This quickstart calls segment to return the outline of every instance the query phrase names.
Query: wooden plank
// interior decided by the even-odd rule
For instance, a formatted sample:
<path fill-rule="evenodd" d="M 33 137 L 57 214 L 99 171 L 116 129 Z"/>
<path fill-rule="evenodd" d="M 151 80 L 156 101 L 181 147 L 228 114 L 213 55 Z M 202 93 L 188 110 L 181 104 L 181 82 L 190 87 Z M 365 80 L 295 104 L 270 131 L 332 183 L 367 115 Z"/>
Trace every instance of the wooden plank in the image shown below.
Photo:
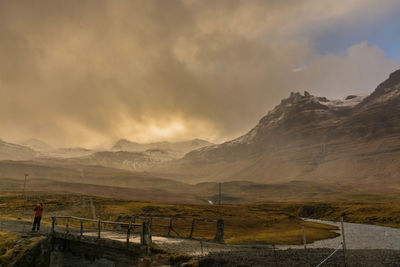
<path fill-rule="evenodd" d="M 65 218 L 66 226 L 66 232 L 68 235 L 69 231 L 69 218 Z"/>
<path fill-rule="evenodd" d="M 346 247 L 345 236 L 344 225 L 344 221 L 343 216 L 340 217 L 341 227 L 342 238 L 343 242 L 342 241 L 343 254 L 344 266 L 346 267 Z"/>
<path fill-rule="evenodd" d="M 101 222 L 102 221 L 98 220 L 97 225 L 98 235 L 98 239 L 100 239 L 101 235 L 100 237 L 101 231 Z"/>
<path fill-rule="evenodd" d="M 136 216 L 133 216 L 133 222 L 132 223 L 133 227 L 132 231 L 133 235 L 135 233 L 135 229 L 136 223 L 135 225 L 136 221 Z M 140 226 L 139 224 L 138 226 Z"/>
<path fill-rule="evenodd" d="M 127 237 L 126 241 L 128 246 L 129 246 L 130 233 L 131 229 L 132 225 L 131 227 L 132 221 L 132 219 L 128 227 L 127 233 Z"/>
<path fill-rule="evenodd" d="M 55 231 L 56 217 L 52 217 L 52 233 L 56 232 Z"/>
<path fill-rule="evenodd" d="M 152 226 L 162 227 L 167 228 L 169 228 L 169 225 L 164 225 L 156 224 L 152 224 Z"/>
<path fill-rule="evenodd" d="M 196 219 L 192 219 L 192 222 L 190 234 L 189 238 L 192 239 L 194 230 L 195 220 Z"/>
<path fill-rule="evenodd" d="M 173 226 L 173 220 L 174 219 L 170 218 L 170 223 L 168 229 L 168 236 L 170 236 L 171 230 Z"/>
<path fill-rule="evenodd" d="M 171 231 L 175 232 L 178 236 L 179 237 L 181 237 L 179 233 L 172 227 L 171 226 Z"/>

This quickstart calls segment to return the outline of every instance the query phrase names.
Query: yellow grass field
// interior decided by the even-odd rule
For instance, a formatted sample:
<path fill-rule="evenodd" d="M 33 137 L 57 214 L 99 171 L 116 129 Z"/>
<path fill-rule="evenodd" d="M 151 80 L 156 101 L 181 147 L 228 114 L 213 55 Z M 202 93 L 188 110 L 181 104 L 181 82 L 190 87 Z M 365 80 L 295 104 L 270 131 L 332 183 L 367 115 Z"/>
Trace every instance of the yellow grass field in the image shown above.
<path fill-rule="evenodd" d="M 82 195 L 60 194 L 41 194 L 29 195 L 25 201 L 20 195 L 8 194 L 0 198 L 0 216 L 15 219 L 19 217 L 23 220 L 32 220 L 35 203 L 43 202 L 45 207 L 43 223 L 50 225 L 50 216 L 55 215 L 73 216 L 89 218 L 93 218 L 92 201 L 96 217 L 105 220 L 115 221 L 120 216 L 126 217 L 124 221 L 129 222 L 130 216 L 148 216 L 203 219 L 225 219 L 225 242 L 233 244 L 253 243 L 264 244 L 302 244 L 302 228 L 304 226 L 308 242 L 338 236 L 332 231 L 335 227 L 322 224 L 302 221 L 301 217 L 305 217 L 338 221 L 342 215 L 347 222 L 366 223 L 396 227 L 400 227 L 400 202 L 392 201 L 362 201 L 358 200 L 351 202 L 278 202 L 232 205 L 176 204 L 165 204 L 149 202 L 142 202 Z M 202 239 L 213 239 L 216 231 L 216 222 L 195 222 L 193 238 Z M 189 236 L 192 221 L 183 221 L 173 220 L 173 226 L 180 236 Z M 170 219 L 158 219 L 153 221 L 152 233 L 166 235 Z M 86 223 L 85 228 L 95 228 L 95 224 Z M 70 226 L 78 226 L 78 222 L 71 221 Z M 61 226 L 65 223 L 61 220 L 57 223 Z M 171 232 L 172 236 L 177 236 L 176 232 Z M 135 223 L 139 223 L 143 220 L 138 219 Z"/>
<path fill-rule="evenodd" d="M 221 205 L 171 204 L 163 204 L 147 202 L 142 202 L 75 195 L 29 195 L 26 201 L 16 194 L 0 197 L 0 216 L 11 218 L 20 218 L 24 220 L 31 220 L 33 216 L 33 208 L 37 202 L 43 202 L 45 209 L 43 223 L 50 224 L 50 216 L 55 215 L 60 215 L 92 218 L 91 199 L 94 205 L 96 215 L 103 220 L 115 220 L 120 216 L 150 216 L 203 219 L 225 219 L 225 241 L 232 244 L 247 243 L 274 244 L 302 244 L 301 228 L 305 227 L 308 242 L 338 236 L 332 231 L 335 227 L 317 223 L 305 222 L 299 217 L 279 208 L 279 205 L 266 206 L 257 204 L 251 205 Z M 198 221 L 195 225 L 195 230 L 192 238 L 205 239 L 213 239 L 216 232 L 216 223 Z M 192 221 L 180 221 L 174 220 L 174 229 L 182 236 L 189 236 Z M 154 226 L 151 231 L 156 234 L 167 234 L 167 228 Z M 169 225 L 169 219 L 153 220 L 153 225 Z M 95 227 L 88 224 L 84 227 Z M 25 206 L 25 213 L 21 214 Z M 65 223 L 60 220 L 59 225 Z M 74 226 L 73 221 L 69 225 Z"/>

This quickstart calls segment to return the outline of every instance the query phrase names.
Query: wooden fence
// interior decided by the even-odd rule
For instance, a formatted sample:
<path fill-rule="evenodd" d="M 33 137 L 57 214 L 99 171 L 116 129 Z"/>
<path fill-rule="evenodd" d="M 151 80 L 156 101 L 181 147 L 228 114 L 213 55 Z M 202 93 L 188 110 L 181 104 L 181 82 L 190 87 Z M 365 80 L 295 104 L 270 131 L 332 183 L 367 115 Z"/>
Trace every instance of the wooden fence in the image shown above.
<path fill-rule="evenodd" d="M 194 233 L 198 224 L 202 222 L 216 223 L 216 230 L 214 240 L 221 243 L 224 243 L 224 220 L 185 218 L 164 217 L 142 216 L 131 216 L 129 222 L 117 221 L 117 222 L 76 217 L 72 216 L 54 216 L 52 219 L 52 232 L 56 231 L 57 219 L 65 219 L 65 233 L 71 233 L 71 221 L 79 222 L 79 235 L 83 237 L 84 231 L 84 223 L 88 224 L 95 225 L 95 230 L 97 233 L 97 238 L 101 238 L 101 232 L 105 230 L 107 225 L 112 226 L 111 231 L 118 229 L 119 230 L 126 229 L 126 241 L 129 245 L 131 235 L 135 233 L 135 229 L 140 229 L 141 244 L 147 244 L 151 243 L 151 234 L 170 237 L 174 235 L 181 238 L 186 238 L 193 239 Z M 166 231 L 166 235 L 152 230 L 156 228 L 164 228 Z M 176 227 L 177 223 L 183 221 L 189 222 L 189 227 L 180 225 Z M 154 221 L 167 220 L 167 224 L 161 224 Z M 141 223 L 137 223 L 138 219 L 143 221 Z M 183 234 L 187 231 L 187 235 Z"/>

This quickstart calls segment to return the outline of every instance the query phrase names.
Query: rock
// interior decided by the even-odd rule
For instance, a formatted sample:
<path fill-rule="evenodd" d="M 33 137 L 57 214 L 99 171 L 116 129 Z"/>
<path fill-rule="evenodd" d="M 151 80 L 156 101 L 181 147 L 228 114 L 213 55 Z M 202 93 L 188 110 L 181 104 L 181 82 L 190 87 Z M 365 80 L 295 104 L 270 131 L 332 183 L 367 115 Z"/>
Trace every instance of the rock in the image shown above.
<path fill-rule="evenodd" d="M 350 95 L 346 97 L 345 100 L 348 100 L 353 99 L 357 97 L 356 95 Z"/>

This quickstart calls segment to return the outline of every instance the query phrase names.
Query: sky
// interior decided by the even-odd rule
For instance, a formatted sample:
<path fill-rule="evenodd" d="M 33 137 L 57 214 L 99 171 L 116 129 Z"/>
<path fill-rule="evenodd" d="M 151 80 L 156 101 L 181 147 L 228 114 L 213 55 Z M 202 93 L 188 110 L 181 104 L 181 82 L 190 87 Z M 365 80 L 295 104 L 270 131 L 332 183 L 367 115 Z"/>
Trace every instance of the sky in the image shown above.
<path fill-rule="evenodd" d="M 392 72 L 400 67 L 400 24 L 398 20 L 400 0 L 288 0 L 284 1 L 272 0 L 149 0 L 143 1 L 121 0 L 37 0 L 0 0 L 0 139 L 13 142 L 34 138 L 42 140 L 54 146 L 64 147 L 81 146 L 91 148 L 105 148 L 122 138 L 137 142 L 176 141 L 200 138 L 215 142 L 232 139 L 249 131 L 264 115 L 292 92 L 308 90 L 311 94 L 339 99 L 351 94 L 368 95 Z"/>

